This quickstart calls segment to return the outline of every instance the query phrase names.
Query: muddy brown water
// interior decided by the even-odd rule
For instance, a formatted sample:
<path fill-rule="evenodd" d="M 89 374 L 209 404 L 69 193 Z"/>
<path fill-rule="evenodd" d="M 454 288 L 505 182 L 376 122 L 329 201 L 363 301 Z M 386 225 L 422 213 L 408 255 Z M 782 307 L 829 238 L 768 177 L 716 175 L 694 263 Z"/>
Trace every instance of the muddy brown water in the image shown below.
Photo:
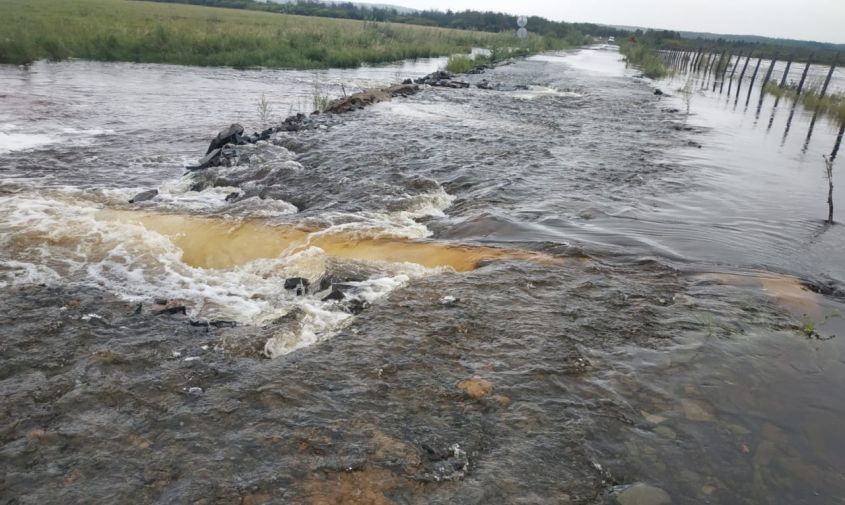
<path fill-rule="evenodd" d="M 537 56 L 469 78 L 501 83 L 500 91 L 434 89 L 351 113 L 327 128 L 288 134 L 244 151 L 240 164 L 184 177 L 182 167 L 201 156 L 215 131 L 231 122 L 262 128 L 256 102 L 265 94 L 277 119 L 309 104 L 315 73 L 74 62 L 0 68 L 0 300 L 0 395 L 0 503 L 444 503 L 614 503 L 635 482 L 661 488 L 677 504 L 819 504 L 845 501 L 844 321 L 845 235 L 841 225 L 826 226 L 822 154 L 831 153 L 838 126 L 769 98 L 750 107 L 696 87 L 686 114 L 685 76 L 655 83 L 637 77 L 612 51 L 584 50 Z M 444 61 L 432 61 L 315 74 L 322 88 L 334 95 L 430 72 Z M 154 187 L 161 193 L 148 203 L 128 204 L 132 195 Z M 284 288 L 286 278 L 310 281 L 306 295 Z M 159 314 L 162 298 L 179 309 Z M 334 287 L 346 298 L 323 300 Z"/>

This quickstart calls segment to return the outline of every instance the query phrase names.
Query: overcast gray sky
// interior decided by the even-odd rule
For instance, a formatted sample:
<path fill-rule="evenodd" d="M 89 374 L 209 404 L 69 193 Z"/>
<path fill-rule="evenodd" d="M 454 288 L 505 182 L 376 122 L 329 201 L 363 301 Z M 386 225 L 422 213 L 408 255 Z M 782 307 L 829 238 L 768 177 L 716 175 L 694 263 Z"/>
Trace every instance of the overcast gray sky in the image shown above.
<path fill-rule="evenodd" d="M 681 30 L 737 34 L 747 34 L 841 43 L 845 43 L 845 0 L 556 0 L 392 0 L 369 0 L 421 9 L 430 8 L 460 10 L 466 9 L 499 11 L 516 14 L 537 15 L 556 20 L 593 22 L 605 24 L 645 26 Z"/>

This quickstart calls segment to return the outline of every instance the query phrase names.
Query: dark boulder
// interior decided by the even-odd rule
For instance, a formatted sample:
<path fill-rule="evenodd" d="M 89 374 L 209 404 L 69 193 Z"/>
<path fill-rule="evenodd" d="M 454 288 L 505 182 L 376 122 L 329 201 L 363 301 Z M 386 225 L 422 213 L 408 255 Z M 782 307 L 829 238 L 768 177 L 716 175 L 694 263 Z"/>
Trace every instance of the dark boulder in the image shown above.
<path fill-rule="evenodd" d="M 454 80 L 450 82 L 450 87 L 455 88 L 469 88 L 470 86 L 469 82 L 463 81 L 458 81 Z"/>
<path fill-rule="evenodd" d="M 272 134 L 276 132 L 275 128 L 268 128 L 260 133 L 259 136 L 259 140 L 268 140 L 271 138 Z"/>
<path fill-rule="evenodd" d="M 486 64 L 482 64 L 477 66 L 470 70 L 465 73 L 470 74 L 480 74 L 491 68 L 494 68 L 490 65 Z"/>
<path fill-rule="evenodd" d="M 156 197 L 159 193 L 157 189 L 147 190 L 136 195 L 131 199 L 130 198 L 129 203 L 136 203 L 151 200 Z"/>
<path fill-rule="evenodd" d="M 228 128 L 221 130 L 218 134 L 212 141 L 207 150 L 206 155 L 217 149 L 229 143 L 243 143 L 238 141 L 245 130 L 242 125 L 236 124 L 232 124 Z"/>
<path fill-rule="evenodd" d="M 305 295 L 310 284 L 309 280 L 301 277 L 287 278 L 284 283 L 284 289 L 294 291 L 297 296 Z"/>
<path fill-rule="evenodd" d="M 438 71 L 421 78 L 416 79 L 415 82 L 419 84 L 424 84 L 437 87 L 460 88 L 468 88 L 470 83 L 460 80 L 456 80 L 454 74 L 444 71 Z"/>
<path fill-rule="evenodd" d="M 302 113 L 296 113 L 298 114 L 287 117 L 277 129 L 279 131 L 285 131 L 292 132 L 301 130 L 310 126 L 310 121 L 306 115 Z"/>
<path fill-rule="evenodd" d="M 429 84 L 438 80 L 451 79 L 454 75 L 445 71 L 436 71 L 432 73 L 420 78 L 415 79 L 414 83 L 415 82 L 419 84 Z"/>
<path fill-rule="evenodd" d="M 664 95 L 664 93 L 663 91 L 659 89 L 655 89 L 654 94 L 656 96 L 660 96 Z"/>
<path fill-rule="evenodd" d="M 237 326 L 237 324 L 235 321 L 223 320 L 195 320 L 193 319 L 189 321 L 190 325 L 195 327 L 214 328 L 233 328 Z"/>
<path fill-rule="evenodd" d="M 219 165 L 221 156 L 222 148 L 217 148 L 207 153 L 203 158 L 198 161 L 196 165 L 186 167 L 187 170 L 192 171 L 201 170 L 210 167 Z"/>
<path fill-rule="evenodd" d="M 152 313 L 156 315 L 171 315 L 180 314 L 185 315 L 187 312 L 187 308 L 185 304 L 178 300 L 169 300 L 157 299 L 151 308 Z"/>
<path fill-rule="evenodd" d="M 346 303 L 345 307 L 347 311 L 354 315 L 357 315 L 361 313 L 370 306 L 369 302 L 358 298 L 351 298 Z"/>
<path fill-rule="evenodd" d="M 339 289 L 333 288 L 330 294 L 329 294 L 323 298 L 322 297 L 322 301 L 339 301 L 345 299 L 346 295 Z"/>

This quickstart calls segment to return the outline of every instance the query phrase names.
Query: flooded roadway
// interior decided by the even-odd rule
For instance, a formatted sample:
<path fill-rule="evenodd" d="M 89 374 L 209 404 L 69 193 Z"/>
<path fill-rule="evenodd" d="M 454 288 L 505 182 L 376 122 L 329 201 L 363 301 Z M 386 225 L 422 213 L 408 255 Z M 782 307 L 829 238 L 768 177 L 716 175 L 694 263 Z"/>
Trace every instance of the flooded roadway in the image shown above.
<path fill-rule="evenodd" d="M 470 79 L 490 79 L 513 91 L 431 89 L 352 113 L 327 128 L 287 134 L 251 149 L 241 165 L 183 176 L 183 167 L 201 157 L 215 132 L 233 121 L 258 130 L 264 126 L 256 105 L 264 93 L 276 119 L 309 107 L 315 84 L 331 95 L 430 72 L 443 60 L 322 74 L 75 62 L 4 68 L 0 137 L 0 281 L 3 306 L 0 495 L 5 503 L 623 503 L 639 491 L 652 503 L 838 503 L 845 500 L 845 441 L 838 421 L 845 412 L 842 308 L 845 231 L 824 225 L 826 189 L 821 154 L 831 152 L 838 127 L 819 118 L 807 143 L 811 115 L 798 107 L 789 121 L 764 101 L 762 118 L 721 96 L 696 92 L 687 115 L 680 78 L 659 84 L 638 78 L 613 52 L 588 50 L 529 58 Z M 137 192 L 154 187 L 160 194 L 148 203 L 126 203 Z M 287 282 L 302 278 L 303 295 Z"/>

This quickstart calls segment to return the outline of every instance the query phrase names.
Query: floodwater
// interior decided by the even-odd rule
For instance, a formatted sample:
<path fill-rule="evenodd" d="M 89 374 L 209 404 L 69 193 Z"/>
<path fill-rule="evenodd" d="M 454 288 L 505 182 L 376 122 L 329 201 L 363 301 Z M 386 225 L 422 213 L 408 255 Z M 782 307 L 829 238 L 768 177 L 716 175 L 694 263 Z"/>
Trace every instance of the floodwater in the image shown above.
<path fill-rule="evenodd" d="M 315 89 L 333 96 L 425 74 L 444 64 L 442 59 L 338 72 L 246 71 L 76 61 L 0 68 L 0 326 L 0 435 L 1 503 L 303 503 L 326 504 L 485 503 L 812 504 L 845 502 L 845 439 L 840 421 L 845 412 L 845 323 L 839 315 L 845 302 L 845 230 L 825 224 L 827 187 L 821 155 L 833 152 L 839 126 L 754 90 L 748 105 L 682 74 L 658 83 L 637 77 L 612 50 L 585 50 L 531 57 L 472 77 L 501 84 L 500 90 L 430 88 L 241 150 L 238 165 L 185 174 L 218 130 L 235 122 L 256 130 L 310 106 Z M 130 205 L 129 198 L 149 188 L 160 192 L 151 200 Z M 845 202 L 845 183 L 836 185 L 834 201 Z M 270 104 L 269 114 L 259 114 L 262 94 Z"/>

